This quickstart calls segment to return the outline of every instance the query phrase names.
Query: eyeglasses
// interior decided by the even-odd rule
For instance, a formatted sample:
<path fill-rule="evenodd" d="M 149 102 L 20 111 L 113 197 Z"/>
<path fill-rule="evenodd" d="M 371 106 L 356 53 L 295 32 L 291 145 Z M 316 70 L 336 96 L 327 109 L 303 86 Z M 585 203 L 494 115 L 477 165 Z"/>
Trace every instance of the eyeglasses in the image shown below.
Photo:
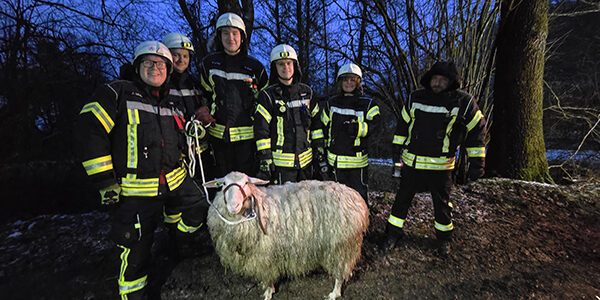
<path fill-rule="evenodd" d="M 163 61 L 158 61 L 144 60 L 143 62 L 142 60 L 142 65 L 146 68 L 151 68 L 155 65 L 158 69 L 162 69 L 161 70 L 166 68 L 166 63 Z"/>

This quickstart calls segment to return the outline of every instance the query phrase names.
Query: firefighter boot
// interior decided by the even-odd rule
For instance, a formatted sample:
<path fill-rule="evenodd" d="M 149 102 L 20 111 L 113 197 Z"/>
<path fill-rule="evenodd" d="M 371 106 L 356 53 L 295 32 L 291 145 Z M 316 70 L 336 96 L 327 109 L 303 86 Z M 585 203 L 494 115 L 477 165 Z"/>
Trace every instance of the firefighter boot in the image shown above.
<path fill-rule="evenodd" d="M 451 252 L 450 240 L 441 240 L 440 242 L 439 240 L 439 245 L 437 251 L 438 256 L 443 259 L 447 259 Z"/>
<path fill-rule="evenodd" d="M 388 223 L 386 227 L 386 236 L 381 247 L 383 254 L 387 254 L 391 252 L 397 245 L 399 241 L 403 238 L 404 234 L 402 228 L 399 228 L 389 223 Z"/>

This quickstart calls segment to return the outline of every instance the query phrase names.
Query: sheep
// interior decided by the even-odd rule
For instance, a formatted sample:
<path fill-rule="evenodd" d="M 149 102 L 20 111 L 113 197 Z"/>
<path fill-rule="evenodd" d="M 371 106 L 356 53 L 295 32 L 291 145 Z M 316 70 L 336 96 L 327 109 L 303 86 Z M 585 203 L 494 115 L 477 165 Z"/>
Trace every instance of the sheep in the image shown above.
<path fill-rule="evenodd" d="M 208 214 L 207 225 L 217 253 L 220 257 L 222 265 L 241 275 L 256 278 L 265 289 L 264 299 L 270 299 L 275 291 L 274 284 L 282 275 L 294 278 L 321 267 L 335 279 L 334 290 L 326 296 L 330 300 L 341 296 L 341 288 L 344 281 L 348 280 L 356 263 L 360 256 L 363 236 L 369 224 L 368 209 L 359 193 L 345 185 L 333 182 L 324 182 L 312 180 L 265 187 L 256 187 L 269 183 L 239 172 L 231 172 L 224 177 L 205 183 L 205 187 L 222 187 L 221 191 L 217 193 Z M 256 218 L 248 221 L 252 214 L 247 213 L 256 207 Z"/>

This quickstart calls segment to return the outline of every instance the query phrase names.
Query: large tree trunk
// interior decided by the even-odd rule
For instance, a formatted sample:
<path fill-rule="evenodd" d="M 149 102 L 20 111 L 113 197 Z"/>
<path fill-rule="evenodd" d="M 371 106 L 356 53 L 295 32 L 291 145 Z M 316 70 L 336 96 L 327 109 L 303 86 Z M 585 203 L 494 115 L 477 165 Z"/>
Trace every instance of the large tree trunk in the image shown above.
<path fill-rule="evenodd" d="M 504 177 L 543 182 L 552 182 L 548 169 L 543 136 L 542 119 L 544 54 L 548 27 L 548 8 L 549 4 L 547 0 L 504 0 L 501 5 L 500 26 L 497 41 L 496 75 L 494 85 L 494 104 L 490 143 L 488 148 L 487 167 L 488 174 Z"/>

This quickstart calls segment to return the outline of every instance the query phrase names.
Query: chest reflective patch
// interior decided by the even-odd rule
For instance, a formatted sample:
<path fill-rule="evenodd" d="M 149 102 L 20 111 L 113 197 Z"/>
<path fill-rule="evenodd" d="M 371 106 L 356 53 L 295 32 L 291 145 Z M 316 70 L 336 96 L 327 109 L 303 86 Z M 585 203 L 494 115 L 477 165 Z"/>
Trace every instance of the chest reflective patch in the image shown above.
<path fill-rule="evenodd" d="M 426 105 L 421 103 L 413 102 L 412 105 L 412 109 L 417 110 L 423 111 L 423 112 L 439 114 L 444 114 L 457 115 L 458 113 L 459 107 L 453 107 L 452 110 L 448 110 L 446 107 L 440 106 L 436 106 Z"/>
<path fill-rule="evenodd" d="M 223 78 L 227 80 L 246 80 L 248 79 L 252 80 L 252 79 L 249 74 L 237 73 L 229 73 L 222 70 L 216 69 L 210 69 L 209 72 L 209 76 L 217 76 Z"/>
<path fill-rule="evenodd" d="M 303 99 L 301 100 L 295 100 L 287 102 L 286 105 L 290 108 L 295 108 L 304 106 L 308 107 L 310 104 L 310 100 L 308 99 Z"/>
<path fill-rule="evenodd" d="M 364 116 L 364 112 L 362 111 L 357 111 L 352 109 L 346 108 L 341 108 L 333 106 L 330 108 L 330 112 L 336 114 L 344 115 L 349 116 L 363 117 Z"/>

